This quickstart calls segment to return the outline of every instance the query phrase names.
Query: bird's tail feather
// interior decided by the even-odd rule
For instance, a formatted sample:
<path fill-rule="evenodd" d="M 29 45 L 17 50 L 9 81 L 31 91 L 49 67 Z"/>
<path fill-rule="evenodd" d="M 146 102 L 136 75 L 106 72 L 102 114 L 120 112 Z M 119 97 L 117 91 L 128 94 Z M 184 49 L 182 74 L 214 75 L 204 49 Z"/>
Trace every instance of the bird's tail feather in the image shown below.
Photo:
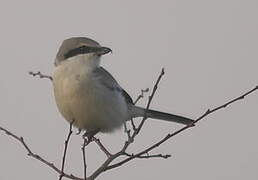
<path fill-rule="evenodd" d="M 176 115 L 163 112 L 152 110 L 147 110 L 143 108 L 135 106 L 134 105 L 133 110 L 134 112 L 133 117 L 137 117 L 144 116 L 146 112 L 146 117 L 155 119 L 168 121 L 170 122 L 174 122 L 182 124 L 189 125 L 193 124 L 194 120 L 181 116 Z"/>

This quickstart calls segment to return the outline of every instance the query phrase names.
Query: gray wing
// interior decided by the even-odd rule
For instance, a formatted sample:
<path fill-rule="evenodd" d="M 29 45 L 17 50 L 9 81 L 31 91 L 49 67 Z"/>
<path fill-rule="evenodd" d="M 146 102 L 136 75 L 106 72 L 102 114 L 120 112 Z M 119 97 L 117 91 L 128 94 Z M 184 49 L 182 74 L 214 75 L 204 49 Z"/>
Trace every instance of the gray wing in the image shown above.
<path fill-rule="evenodd" d="M 118 91 L 121 93 L 127 102 L 128 103 L 133 104 L 133 101 L 129 94 L 122 88 L 120 86 L 112 75 L 106 70 L 102 67 L 101 67 L 94 69 L 94 73 L 96 73 L 96 75 L 99 81 L 106 87 L 111 90 Z"/>

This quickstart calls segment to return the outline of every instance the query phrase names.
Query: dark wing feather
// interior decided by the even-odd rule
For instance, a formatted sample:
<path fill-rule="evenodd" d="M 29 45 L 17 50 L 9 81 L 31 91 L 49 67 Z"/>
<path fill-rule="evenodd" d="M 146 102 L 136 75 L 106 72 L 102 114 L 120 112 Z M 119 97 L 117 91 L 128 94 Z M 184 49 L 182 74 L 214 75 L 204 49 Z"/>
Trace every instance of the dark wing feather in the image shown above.
<path fill-rule="evenodd" d="M 127 102 L 128 103 L 133 104 L 133 101 L 129 94 L 123 89 L 122 88 L 122 93 Z"/>
<path fill-rule="evenodd" d="M 133 101 L 129 94 L 123 89 L 121 88 L 113 76 L 106 70 L 102 67 L 101 67 L 94 69 L 94 73 L 96 73 L 98 79 L 103 85 L 111 90 L 116 90 L 121 92 L 125 99 L 127 103 L 133 104 Z"/>

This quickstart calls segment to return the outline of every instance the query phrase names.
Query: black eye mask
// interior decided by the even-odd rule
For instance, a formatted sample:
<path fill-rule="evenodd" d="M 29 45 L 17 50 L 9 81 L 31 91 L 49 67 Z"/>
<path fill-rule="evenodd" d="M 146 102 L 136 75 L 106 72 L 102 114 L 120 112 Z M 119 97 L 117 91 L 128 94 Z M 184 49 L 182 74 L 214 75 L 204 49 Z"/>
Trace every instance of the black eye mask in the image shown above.
<path fill-rule="evenodd" d="M 64 55 L 64 59 L 65 59 L 81 54 L 85 54 L 90 53 L 97 52 L 101 49 L 98 47 L 94 47 L 84 46 L 80 46 L 80 47 L 73 49 L 69 51 L 65 54 Z"/>

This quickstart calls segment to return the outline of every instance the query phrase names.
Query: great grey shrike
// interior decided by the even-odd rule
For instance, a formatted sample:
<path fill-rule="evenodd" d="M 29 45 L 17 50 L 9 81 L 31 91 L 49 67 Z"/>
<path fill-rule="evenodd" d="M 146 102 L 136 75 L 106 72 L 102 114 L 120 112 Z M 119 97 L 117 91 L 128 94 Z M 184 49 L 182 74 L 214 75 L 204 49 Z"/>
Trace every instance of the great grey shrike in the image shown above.
<path fill-rule="evenodd" d="M 91 131 L 110 132 L 119 127 L 128 120 L 133 118 L 146 116 L 146 117 L 189 125 L 193 124 L 193 120 L 185 117 L 152 110 L 147 110 L 141 107 L 135 106 L 131 98 L 128 94 L 117 82 L 110 73 L 100 66 L 101 56 L 112 51 L 110 48 L 100 46 L 99 43 L 91 39 L 84 37 L 74 37 L 69 39 L 64 40 L 57 54 L 55 61 L 55 68 L 53 76 L 54 95 L 59 111 L 68 122 L 73 122 L 73 125 L 82 130 Z"/>

